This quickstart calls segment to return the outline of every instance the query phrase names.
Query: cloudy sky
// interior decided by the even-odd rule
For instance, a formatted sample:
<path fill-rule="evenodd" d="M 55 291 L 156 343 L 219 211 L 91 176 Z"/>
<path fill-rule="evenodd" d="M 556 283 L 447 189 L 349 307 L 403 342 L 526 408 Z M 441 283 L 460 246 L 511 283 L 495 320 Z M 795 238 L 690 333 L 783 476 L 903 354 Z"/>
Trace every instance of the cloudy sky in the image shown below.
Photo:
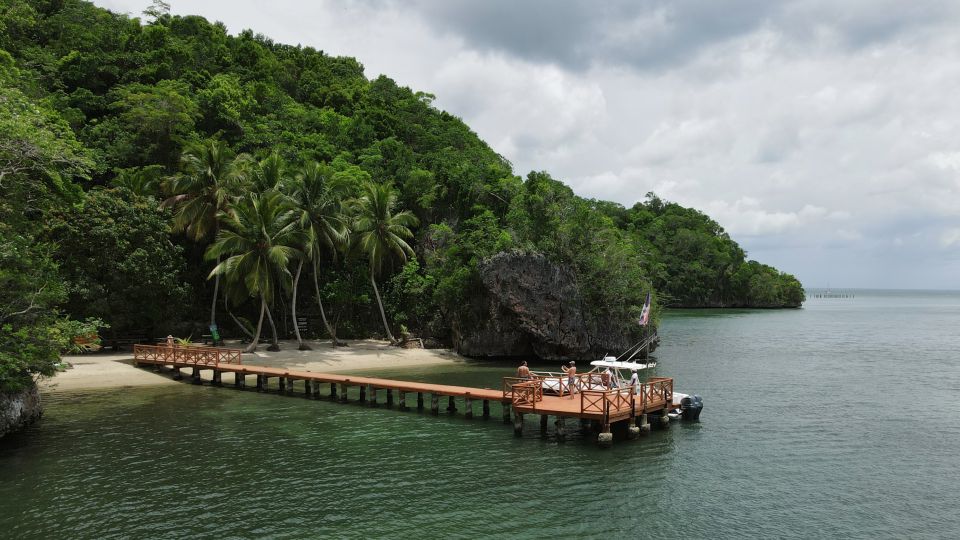
<path fill-rule="evenodd" d="M 648 192 L 702 210 L 718 221 L 753 258 L 794 274 L 807 286 L 960 289 L 960 44 L 960 2 L 931 0 L 677 1 L 637 0 L 628 2 L 560 1 L 361 0 L 339 1 L 170 0 L 174 14 L 196 14 L 224 22 L 232 34 L 249 27 L 280 42 L 309 45 L 332 54 L 358 57 L 370 79 L 384 73 L 407 87 L 436 94 L 435 105 L 462 118 L 522 174 L 544 169 L 582 195 L 632 205 Z M 95 0 L 98 5 L 138 16 L 148 0 Z"/>

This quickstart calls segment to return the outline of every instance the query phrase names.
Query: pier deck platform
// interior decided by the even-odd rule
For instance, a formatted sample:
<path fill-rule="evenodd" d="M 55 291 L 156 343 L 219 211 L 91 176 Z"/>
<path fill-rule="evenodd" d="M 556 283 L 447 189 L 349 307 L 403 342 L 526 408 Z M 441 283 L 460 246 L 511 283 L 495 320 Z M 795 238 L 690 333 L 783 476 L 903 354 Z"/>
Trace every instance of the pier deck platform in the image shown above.
<path fill-rule="evenodd" d="M 192 380 L 201 384 L 201 370 L 212 372 L 210 382 L 215 385 L 223 385 L 223 374 L 232 374 L 234 386 L 245 389 L 248 376 L 255 376 L 257 391 L 269 391 L 271 379 L 276 379 L 278 392 L 294 394 L 294 381 L 299 382 L 304 397 L 321 398 L 320 384 L 329 384 L 329 398 L 346 403 L 349 388 L 359 387 L 359 401 L 376 406 L 379 391 L 386 390 L 386 406 L 392 406 L 396 396 L 399 409 L 406 409 L 406 393 L 417 393 L 417 409 L 424 409 L 424 394 L 430 394 L 430 410 L 437 415 L 440 397 L 448 397 L 447 411 L 452 413 L 458 410 L 454 399 L 461 398 L 465 416 L 473 417 L 473 401 L 482 401 L 482 416 L 490 417 L 490 402 L 500 402 L 505 423 L 510 423 L 510 408 L 514 411 L 515 432 L 522 430 L 524 414 L 541 415 L 541 429 L 546 430 L 546 417 L 557 417 L 558 436 L 562 435 L 564 418 L 577 418 L 598 423 L 603 429 L 600 440 L 610 432 L 610 424 L 619 421 L 636 421 L 637 427 L 647 426 L 647 414 L 659 412 L 665 424 L 667 410 L 672 404 L 673 378 L 653 378 L 638 387 L 611 389 L 597 385 L 595 378 L 586 373 L 577 377 L 573 397 L 569 393 L 570 389 L 564 382 L 547 386 L 559 389 L 559 395 L 544 394 L 544 378 L 521 379 L 504 376 L 501 389 L 479 388 L 299 370 L 243 364 L 241 350 L 196 346 L 134 345 L 134 360 L 137 365 L 170 366 L 176 377 L 182 377 L 181 369 L 192 368 Z"/>

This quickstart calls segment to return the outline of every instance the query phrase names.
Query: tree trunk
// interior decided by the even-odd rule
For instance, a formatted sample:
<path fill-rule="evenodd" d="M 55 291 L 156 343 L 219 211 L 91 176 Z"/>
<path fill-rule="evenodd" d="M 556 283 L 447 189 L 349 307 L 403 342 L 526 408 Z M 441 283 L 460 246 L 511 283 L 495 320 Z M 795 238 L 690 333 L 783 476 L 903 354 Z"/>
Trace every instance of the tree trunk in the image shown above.
<path fill-rule="evenodd" d="M 253 338 L 253 335 L 247 328 L 231 311 L 227 310 L 228 314 L 234 322 L 241 330 L 247 338 Z"/>
<path fill-rule="evenodd" d="M 375 293 L 386 334 L 391 344 L 396 346 L 397 341 L 392 334 L 389 327 L 377 285 L 374 276 L 373 270 L 371 267 L 371 280 Z"/>
<path fill-rule="evenodd" d="M 313 281 L 317 300 L 323 323 L 325 327 L 332 339 L 332 343 L 334 347 L 340 345 L 339 341 L 334 330 L 329 323 L 326 317 L 320 294 L 318 283 L 318 265 L 315 261 L 313 271 Z"/>
<path fill-rule="evenodd" d="M 210 321 L 210 325 L 212 326 L 216 325 L 216 311 L 217 299 L 219 292 L 219 287 L 220 275 L 218 272 L 215 276 L 215 283 L 214 287 L 213 300 L 211 306 Z M 222 261 L 218 255 L 216 262 L 217 266 Z M 219 345 L 219 343 L 214 342 L 213 344 L 214 346 Z"/>
<path fill-rule="evenodd" d="M 303 342 L 300 332 L 297 317 L 297 297 L 298 285 L 301 274 L 303 263 L 302 258 L 299 262 L 293 284 L 291 305 L 292 315 L 295 333 L 298 344 L 298 350 L 312 350 L 311 347 Z"/>
<path fill-rule="evenodd" d="M 253 334 L 232 312 L 228 304 L 227 295 L 225 294 L 223 299 L 225 311 L 229 314 L 228 315 L 247 337 L 253 339 Z"/>
<path fill-rule="evenodd" d="M 257 347 L 260 335 L 262 329 L 262 325 L 266 308 L 266 303 L 265 299 L 261 298 L 261 307 L 260 314 L 254 337 L 253 338 L 250 344 L 243 352 L 251 353 L 255 351 Z"/>
<path fill-rule="evenodd" d="M 276 352 L 281 350 L 279 345 L 276 327 L 274 321 L 272 317 L 271 311 L 268 306 L 268 308 L 266 311 L 267 318 L 269 322 L 272 332 L 272 344 L 268 347 L 268 351 Z"/>

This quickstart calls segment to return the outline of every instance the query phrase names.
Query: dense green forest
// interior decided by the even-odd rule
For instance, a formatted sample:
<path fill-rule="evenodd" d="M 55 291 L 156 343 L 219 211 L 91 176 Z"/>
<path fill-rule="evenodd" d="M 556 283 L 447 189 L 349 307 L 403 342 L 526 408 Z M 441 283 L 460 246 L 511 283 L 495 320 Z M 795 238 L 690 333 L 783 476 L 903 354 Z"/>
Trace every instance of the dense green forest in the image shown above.
<path fill-rule="evenodd" d="M 0 388 L 27 386 L 35 374 L 51 374 L 60 351 L 73 347 L 77 335 L 199 336 L 214 319 L 226 337 L 357 337 L 375 335 L 393 340 L 398 330 L 449 344 L 452 329 L 479 288 L 478 262 L 507 249 L 542 254 L 574 272 L 586 312 L 635 322 L 648 291 L 653 291 L 655 314 L 664 306 L 799 306 L 804 296 L 796 278 L 754 261 L 708 216 L 649 195 L 632 207 L 580 197 L 544 171 L 517 177 L 511 166 L 457 118 L 432 106 L 433 95 L 402 88 L 385 75 L 368 81 L 359 61 L 307 47 L 284 45 L 248 30 L 231 37 L 223 25 L 194 16 L 172 16 L 160 1 L 139 18 L 118 15 L 79 0 L 0 0 Z M 311 320 L 306 336 L 298 335 L 295 316 Z"/>

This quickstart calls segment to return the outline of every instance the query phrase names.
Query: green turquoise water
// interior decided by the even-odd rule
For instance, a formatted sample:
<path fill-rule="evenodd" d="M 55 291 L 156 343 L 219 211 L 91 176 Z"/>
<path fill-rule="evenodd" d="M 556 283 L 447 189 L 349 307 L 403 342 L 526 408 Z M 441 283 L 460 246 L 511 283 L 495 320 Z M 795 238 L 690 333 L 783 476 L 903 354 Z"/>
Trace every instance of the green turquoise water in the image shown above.
<path fill-rule="evenodd" d="M 702 394 L 705 406 L 701 424 L 677 424 L 637 441 L 618 441 L 607 451 L 578 434 L 563 444 L 539 437 L 537 421 L 531 418 L 523 438 L 516 439 L 495 408 L 490 420 L 389 410 L 191 385 L 49 396 L 44 421 L 23 433 L 0 440 L 0 538 L 84 538 L 547 537 L 768 538 L 773 537 L 960 538 L 960 293 L 855 291 L 852 299 L 810 299 L 800 311 L 678 311 L 664 317 L 657 375 L 675 376 L 677 390 Z M 512 365 L 472 364 L 444 369 L 421 369 L 389 374 L 413 379 L 496 387 Z"/>

